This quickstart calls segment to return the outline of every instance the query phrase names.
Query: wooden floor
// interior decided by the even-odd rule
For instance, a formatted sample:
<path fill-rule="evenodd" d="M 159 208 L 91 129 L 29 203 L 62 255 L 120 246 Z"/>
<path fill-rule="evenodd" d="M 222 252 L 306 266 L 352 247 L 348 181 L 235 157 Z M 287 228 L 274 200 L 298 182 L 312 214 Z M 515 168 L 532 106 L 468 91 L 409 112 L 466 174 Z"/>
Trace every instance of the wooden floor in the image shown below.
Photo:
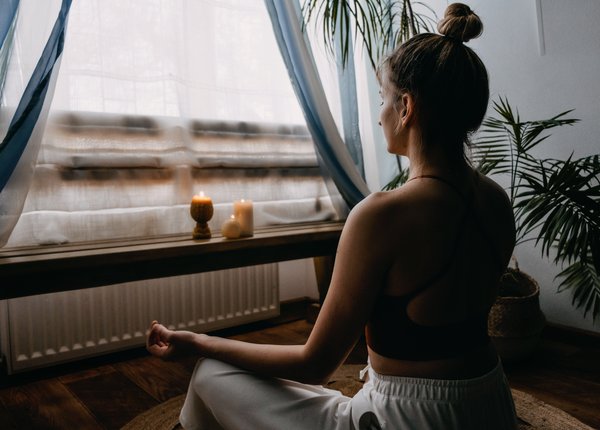
<path fill-rule="evenodd" d="M 4 430 L 59 429 L 119 429 L 139 414 L 161 403 L 185 392 L 196 360 L 192 359 L 174 363 L 165 363 L 150 356 L 142 348 L 20 375 L 3 376 L 0 381 L 0 428 Z M 558 335 L 552 333 L 542 340 L 538 349 L 531 358 L 505 369 L 511 386 L 534 395 L 540 399 L 569 413 L 594 428 L 600 428 L 600 351 L 598 344 L 582 345 L 569 336 L 561 336 L 560 330 Z M 305 342 L 313 326 L 302 319 L 284 323 L 279 319 L 221 331 L 219 335 L 257 343 L 298 344 Z M 347 360 L 347 364 L 366 364 L 366 346 L 363 338 Z"/>

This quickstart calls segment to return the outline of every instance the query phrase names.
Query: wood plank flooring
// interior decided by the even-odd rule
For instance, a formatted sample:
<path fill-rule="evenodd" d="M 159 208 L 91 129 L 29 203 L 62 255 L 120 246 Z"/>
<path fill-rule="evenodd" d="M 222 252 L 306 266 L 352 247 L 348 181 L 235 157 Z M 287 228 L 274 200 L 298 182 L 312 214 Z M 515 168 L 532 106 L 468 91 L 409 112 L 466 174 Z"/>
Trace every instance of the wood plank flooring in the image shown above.
<path fill-rule="evenodd" d="M 185 392 L 196 361 L 191 359 L 173 363 L 165 363 L 147 354 L 142 348 L 22 374 L 0 377 L 0 428 L 4 430 L 59 429 L 119 429 L 142 412 Z M 595 429 L 600 427 L 600 349 L 580 344 L 571 346 L 568 339 L 558 339 L 554 337 L 542 339 L 538 349 L 530 358 L 505 369 L 511 386 L 531 394 L 548 403 L 564 410 Z M 219 335 L 256 343 L 302 344 L 308 337 L 313 326 L 302 319 L 290 322 L 280 319 L 250 324 L 214 333 Z M 366 343 L 362 338 L 347 359 L 346 364 L 366 364 Z"/>
<path fill-rule="evenodd" d="M 566 344 L 547 339 L 541 339 L 540 344 L 532 356 L 521 362 L 513 364 L 505 369 L 511 387 L 528 393 L 545 402 L 561 409 L 594 428 L 600 429 L 600 351 L 584 347 L 580 347 Z"/>

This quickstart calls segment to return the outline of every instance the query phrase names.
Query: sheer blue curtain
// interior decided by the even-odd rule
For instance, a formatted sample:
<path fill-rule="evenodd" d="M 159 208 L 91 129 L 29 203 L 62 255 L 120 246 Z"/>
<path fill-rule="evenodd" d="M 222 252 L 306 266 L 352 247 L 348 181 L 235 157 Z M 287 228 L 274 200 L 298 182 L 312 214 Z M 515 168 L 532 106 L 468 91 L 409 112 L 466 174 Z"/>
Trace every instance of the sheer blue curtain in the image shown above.
<path fill-rule="evenodd" d="M 352 208 L 371 192 L 357 169 L 358 159 L 356 165 L 337 128 L 330 111 L 312 56 L 309 44 L 302 31 L 300 22 L 301 16 L 298 0 L 283 1 L 265 0 L 271 19 L 274 32 L 297 97 L 303 110 L 307 125 L 312 135 L 321 169 L 328 187 L 332 181 L 344 202 L 336 199 L 335 190 L 329 190 L 337 210 L 347 212 L 348 208 Z"/>
<path fill-rule="evenodd" d="M 4 246 L 19 218 L 31 183 L 49 107 L 51 101 L 64 43 L 68 15 L 72 0 L 63 0 L 49 36 L 18 102 L 12 105 L 15 92 L 19 90 L 19 80 L 11 78 L 18 75 L 22 77 L 28 75 L 28 68 L 32 61 L 27 52 L 39 52 L 39 47 L 35 44 L 36 36 L 45 23 L 31 21 L 47 20 L 51 1 L 40 4 L 36 2 L 8 1 L 2 2 L 0 9 L 0 35 L 2 39 L 2 109 L 1 130 L 3 138 L 0 144 L 0 246 Z M 19 33 L 20 37 L 13 37 L 15 32 Z M 13 45 L 18 42 L 19 46 L 15 49 Z"/>
<path fill-rule="evenodd" d="M 354 163 L 363 180 L 365 180 L 365 170 L 361 137 L 360 133 L 359 122 L 357 87 L 354 64 L 354 61 L 349 61 L 345 68 L 342 62 L 341 42 L 337 39 L 335 44 L 336 56 L 336 64 L 338 75 L 338 82 L 341 102 L 344 137 L 344 141 Z M 353 44 L 348 44 L 348 58 L 353 59 L 354 55 L 353 48 Z"/>

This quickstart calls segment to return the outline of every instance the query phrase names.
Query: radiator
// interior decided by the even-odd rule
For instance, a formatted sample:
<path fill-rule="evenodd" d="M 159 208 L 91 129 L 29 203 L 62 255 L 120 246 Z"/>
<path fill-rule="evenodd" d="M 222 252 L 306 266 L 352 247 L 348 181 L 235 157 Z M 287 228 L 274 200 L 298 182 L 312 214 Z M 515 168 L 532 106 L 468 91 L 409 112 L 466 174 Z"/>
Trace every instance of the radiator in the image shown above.
<path fill-rule="evenodd" d="M 1 313 L 2 347 L 7 363 L 8 372 L 13 373 L 143 345 L 151 322 L 155 319 L 172 329 L 206 332 L 279 315 L 279 280 L 277 263 L 198 274 L 135 282 L 97 288 L 7 300 L 2 304 Z"/>

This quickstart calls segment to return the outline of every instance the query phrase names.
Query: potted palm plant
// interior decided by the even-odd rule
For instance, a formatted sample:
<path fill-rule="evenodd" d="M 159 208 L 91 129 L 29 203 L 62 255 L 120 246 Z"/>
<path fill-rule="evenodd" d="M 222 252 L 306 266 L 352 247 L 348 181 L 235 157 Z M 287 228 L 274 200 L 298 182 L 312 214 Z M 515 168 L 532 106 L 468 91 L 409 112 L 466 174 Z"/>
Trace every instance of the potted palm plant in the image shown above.
<path fill-rule="evenodd" d="M 595 323 L 600 314 L 600 183 L 600 159 L 598 155 L 575 159 L 571 156 L 566 160 L 536 157 L 531 151 L 551 136 L 546 131 L 555 127 L 575 124 L 579 120 L 565 118 L 571 111 L 563 112 L 547 120 L 523 121 L 507 100 L 500 98 L 499 102 L 494 102 L 494 109 L 500 118 L 487 117 L 483 124 L 473 157 L 475 167 L 483 174 L 508 175 L 510 182 L 507 190 L 514 208 L 517 227 L 517 245 L 529 241 L 539 244 L 542 256 L 565 268 L 557 276 L 561 281 L 557 291 L 572 290 L 572 304 L 578 309 L 582 309 L 585 317 L 590 313 Z M 533 279 L 519 270 L 517 263 L 515 269 L 509 268 L 503 278 L 499 297 L 490 315 L 489 331 L 506 362 L 514 361 L 527 355 L 535 345 L 544 321 L 538 303 L 539 288 Z"/>

